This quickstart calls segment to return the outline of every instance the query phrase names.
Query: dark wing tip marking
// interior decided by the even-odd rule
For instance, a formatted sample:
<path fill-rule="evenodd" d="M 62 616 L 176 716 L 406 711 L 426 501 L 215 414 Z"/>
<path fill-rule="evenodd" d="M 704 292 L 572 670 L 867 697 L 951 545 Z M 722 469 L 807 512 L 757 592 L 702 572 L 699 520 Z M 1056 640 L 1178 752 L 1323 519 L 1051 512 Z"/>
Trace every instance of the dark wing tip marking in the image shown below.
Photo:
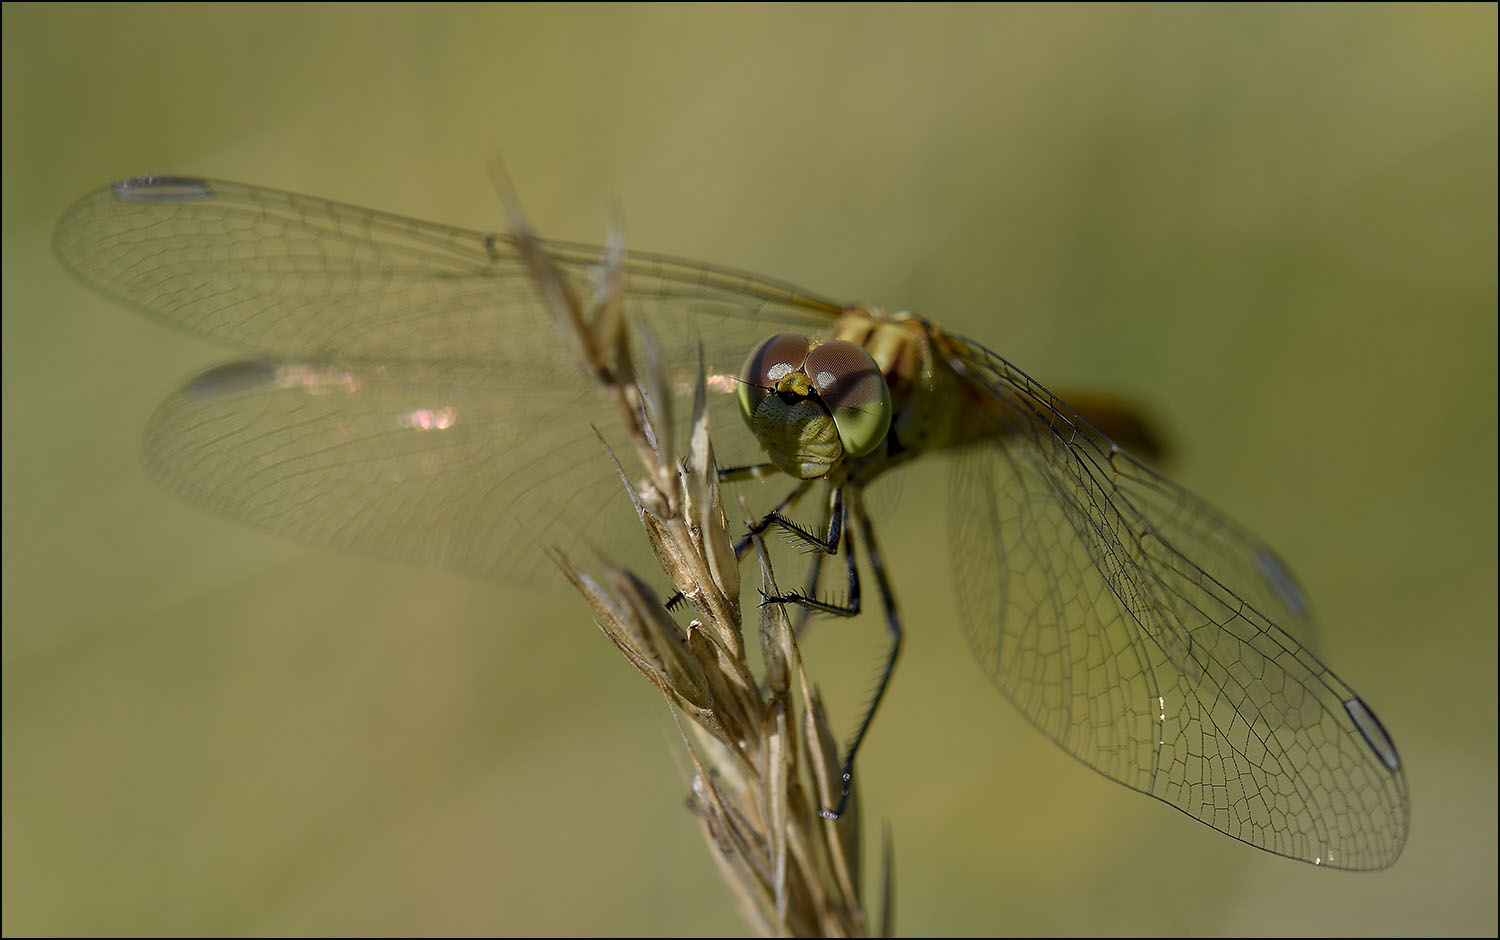
<path fill-rule="evenodd" d="M 185 392 L 194 399 L 200 401 L 210 401 L 242 394 L 276 382 L 278 373 L 275 365 L 262 361 L 249 360 L 229 363 L 210 369 L 193 378 L 185 388 Z"/>
<path fill-rule="evenodd" d="M 1286 565 L 1273 553 L 1267 549 L 1261 548 L 1255 552 L 1255 562 L 1264 579 L 1288 610 L 1298 617 L 1306 617 L 1310 611 L 1310 605 L 1299 584 Z"/>
<path fill-rule="evenodd" d="M 129 178 L 116 182 L 111 187 L 116 199 L 127 202 L 164 202 L 206 199 L 215 195 L 212 185 L 208 180 L 184 177 L 146 175 Z"/>
<path fill-rule="evenodd" d="M 1401 768 L 1401 761 L 1394 744 L 1382 724 L 1371 709 L 1359 697 L 1351 697 L 1342 703 L 1349 716 L 1371 750 L 1386 768 L 1393 773 L 1399 772 Z"/>

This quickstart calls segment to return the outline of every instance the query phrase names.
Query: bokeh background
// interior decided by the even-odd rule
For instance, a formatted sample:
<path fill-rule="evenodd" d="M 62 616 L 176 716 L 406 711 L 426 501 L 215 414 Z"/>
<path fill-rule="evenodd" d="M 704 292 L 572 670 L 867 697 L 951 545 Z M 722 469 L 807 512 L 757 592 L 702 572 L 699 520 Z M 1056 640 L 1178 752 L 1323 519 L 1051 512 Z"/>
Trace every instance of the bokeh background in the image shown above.
<path fill-rule="evenodd" d="M 1086 771 L 1015 716 L 970 662 L 947 596 L 941 513 L 921 475 L 906 485 L 882 532 L 910 623 L 908 652 L 861 764 L 866 815 L 894 832 L 900 932 L 934 934 L 1492 934 L 1496 933 L 1496 9 L 1493 5 L 840 7 L 7 6 L 3 8 L 4 934 L 732 934 L 741 931 L 687 810 L 675 733 L 656 694 L 619 661 L 578 600 L 298 547 L 203 514 L 152 488 L 137 465 L 138 434 L 155 402 L 224 352 L 119 309 L 67 279 L 50 255 L 49 229 L 71 200 L 113 178 L 146 172 L 218 175 L 482 229 L 503 224 L 485 166 L 502 155 L 536 223 L 551 236 L 596 241 L 614 202 L 633 245 L 752 269 L 838 296 L 912 308 L 982 341 L 1054 387 L 1104 389 L 1146 403 L 1177 443 L 1172 473 L 1266 537 L 1295 565 L 1319 609 L 1327 658 L 1381 713 L 1408 765 L 1414 815 L 1405 857 L 1380 875 L 1331 873 L 1258 853 Z M 836 624 L 808 644 L 837 715 L 856 712 L 879 651 L 878 626 Z"/>

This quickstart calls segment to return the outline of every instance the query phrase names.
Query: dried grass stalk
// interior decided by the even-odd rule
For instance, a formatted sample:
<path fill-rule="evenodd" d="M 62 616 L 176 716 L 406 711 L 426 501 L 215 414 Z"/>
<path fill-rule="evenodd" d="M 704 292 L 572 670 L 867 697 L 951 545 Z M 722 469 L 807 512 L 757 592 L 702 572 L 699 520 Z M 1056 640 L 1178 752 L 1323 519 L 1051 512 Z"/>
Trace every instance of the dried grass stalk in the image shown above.
<path fill-rule="evenodd" d="M 819 809 L 837 804 L 842 783 L 835 739 L 816 693 L 811 689 L 786 612 L 777 604 L 759 606 L 756 638 L 765 674 L 758 679 L 747 661 L 741 614 L 739 566 L 730 537 L 708 430 L 703 370 L 700 364 L 688 452 L 682 459 L 673 451 L 671 403 L 652 337 L 643 336 L 644 356 L 639 373 L 631 358 L 620 237 L 612 233 L 596 296 L 586 304 L 558 271 L 511 198 L 509 207 L 516 237 L 538 290 L 628 431 L 645 474 L 634 487 L 620 471 L 662 570 L 698 615 L 685 629 L 664 609 L 662 600 L 637 574 L 606 564 L 602 584 L 554 550 L 554 559 L 595 610 L 601 628 L 630 663 L 666 696 L 687 745 L 692 773 L 691 797 L 711 852 L 744 918 L 760 935 L 861 936 L 868 932 L 858 869 L 860 845 L 858 797 L 838 820 L 824 819 Z M 765 594 L 779 595 L 762 543 L 755 542 Z"/>

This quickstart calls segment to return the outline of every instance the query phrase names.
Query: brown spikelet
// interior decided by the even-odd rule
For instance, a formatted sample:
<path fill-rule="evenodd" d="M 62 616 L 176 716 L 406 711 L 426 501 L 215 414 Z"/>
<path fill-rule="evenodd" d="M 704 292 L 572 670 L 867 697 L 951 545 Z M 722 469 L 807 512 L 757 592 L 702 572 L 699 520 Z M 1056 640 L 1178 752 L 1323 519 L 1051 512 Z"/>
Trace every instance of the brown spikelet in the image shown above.
<path fill-rule="evenodd" d="M 696 615 L 684 628 L 640 576 L 605 563 L 601 583 L 555 551 L 553 557 L 592 606 L 602 630 L 626 658 L 667 699 L 686 745 L 691 773 L 690 796 L 711 853 L 743 918 L 762 936 L 863 936 L 868 930 L 858 871 L 860 852 L 858 799 L 836 820 L 824 819 L 819 809 L 837 804 L 841 786 L 835 739 L 805 672 L 792 628 L 781 604 L 759 606 L 754 638 L 764 670 L 758 677 L 748 664 L 740 598 L 740 576 L 709 437 L 703 371 L 700 367 L 687 454 L 673 452 L 671 402 L 651 336 L 639 336 L 643 352 L 639 367 L 631 358 L 620 238 L 612 238 L 597 296 L 586 303 L 564 278 L 522 218 L 512 196 L 508 201 L 517 241 L 541 295 L 629 433 L 642 470 L 640 481 L 626 487 L 662 569 Z M 756 540 L 762 590 L 773 597 L 779 593 L 762 545 Z"/>

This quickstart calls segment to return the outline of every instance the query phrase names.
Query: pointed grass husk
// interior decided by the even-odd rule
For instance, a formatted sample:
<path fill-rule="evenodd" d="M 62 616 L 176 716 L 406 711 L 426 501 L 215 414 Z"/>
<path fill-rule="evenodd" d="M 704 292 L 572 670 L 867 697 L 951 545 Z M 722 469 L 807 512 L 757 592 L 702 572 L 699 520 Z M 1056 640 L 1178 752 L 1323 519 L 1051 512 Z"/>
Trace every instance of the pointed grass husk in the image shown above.
<path fill-rule="evenodd" d="M 509 200 L 516 243 L 527 261 L 538 291 L 627 429 L 645 474 L 637 485 L 615 461 L 661 569 L 697 615 L 685 628 L 665 610 L 659 597 L 637 575 L 604 562 L 602 584 L 555 550 L 550 554 L 592 606 L 601 629 L 626 659 L 666 697 L 686 745 L 691 773 L 690 798 L 712 855 L 742 916 L 755 931 L 766 936 L 864 936 L 868 929 L 859 879 L 860 834 L 857 794 L 840 819 L 824 819 L 819 809 L 837 804 L 842 784 L 835 740 L 819 699 L 808 680 L 786 612 L 777 603 L 759 606 L 756 639 L 765 674 L 758 679 L 747 660 L 740 605 L 740 573 L 729 531 L 709 435 L 703 367 L 700 361 L 687 454 L 682 458 L 673 450 L 671 403 L 655 342 L 643 333 L 642 369 L 631 362 L 620 238 L 612 234 L 596 294 L 586 306 L 526 224 L 512 196 Z M 763 593 L 779 594 L 761 541 L 755 539 Z"/>

